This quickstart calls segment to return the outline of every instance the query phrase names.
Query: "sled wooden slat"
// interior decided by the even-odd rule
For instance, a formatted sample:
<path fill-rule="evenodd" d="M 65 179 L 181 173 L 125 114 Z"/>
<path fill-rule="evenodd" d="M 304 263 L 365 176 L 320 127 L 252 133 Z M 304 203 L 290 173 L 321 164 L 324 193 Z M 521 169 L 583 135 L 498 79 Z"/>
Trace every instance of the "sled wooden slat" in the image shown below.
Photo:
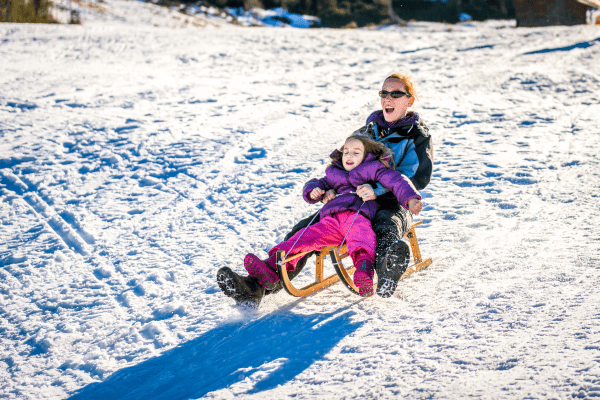
<path fill-rule="evenodd" d="M 414 273 L 426 268 L 433 263 L 431 257 L 423 261 L 421 255 L 415 230 L 414 228 L 422 223 L 422 221 L 418 222 L 413 224 L 410 229 L 405 236 L 409 239 L 411 250 L 415 264 L 409 267 L 404 273 L 401 278 L 401 280 L 409 276 Z"/>
<path fill-rule="evenodd" d="M 286 263 L 293 260 L 301 257 L 311 252 L 301 252 L 303 253 L 299 253 L 284 259 L 283 262 L 284 263 Z"/>
<path fill-rule="evenodd" d="M 342 264 L 341 259 L 332 249 L 330 253 L 331 260 L 334 266 L 335 271 L 342 281 L 343 284 L 351 291 L 357 293 L 359 292 L 359 289 L 354 285 L 353 281 L 350 276 L 351 276 Z M 353 268 L 353 272 L 355 272 L 355 268 Z"/>
<path fill-rule="evenodd" d="M 431 257 L 423 261 L 421 254 L 415 230 L 415 227 L 423 223 L 419 221 L 414 223 L 404 237 L 408 238 L 414 263 L 413 265 L 408 267 L 399 280 L 401 280 L 416 272 L 426 268 L 433 263 Z M 352 292 L 359 295 L 359 290 L 353 283 L 349 275 L 345 273 L 345 269 L 339 260 L 335 260 L 335 254 L 331 253 L 331 257 L 337 272 L 346 287 Z M 338 271 L 337 266 L 341 266 Z"/>
<path fill-rule="evenodd" d="M 348 268 L 344 267 L 341 261 L 349 256 L 346 243 L 338 252 L 338 246 L 323 246 L 316 255 L 316 259 L 315 282 L 300 289 L 293 286 L 287 272 L 286 263 L 304 256 L 310 252 L 299 253 L 286 258 L 283 251 L 277 251 L 277 259 L 278 273 L 284 287 L 289 294 L 298 297 L 302 297 L 328 286 L 341 280 L 346 287 L 352 292 L 359 295 L 359 290 L 354 284 L 351 277 L 356 270 L 354 266 Z M 409 241 L 414 264 L 408 267 L 400 279 L 404 279 L 414 273 L 424 269 L 433 263 L 431 258 L 423 260 L 420 250 L 415 230 L 415 227 L 423 223 L 420 221 L 413 224 L 405 236 Z M 336 271 L 337 272 L 324 279 L 324 258 L 329 255 Z"/>
<path fill-rule="evenodd" d="M 324 278 L 324 260 L 330 250 L 335 252 L 338 257 L 343 258 L 348 257 L 347 245 L 342 246 L 341 253 L 337 253 L 338 246 L 323 246 L 317 255 L 316 264 L 315 282 L 299 289 L 293 286 L 287 272 L 286 263 L 297 258 L 308 254 L 308 252 L 294 255 L 288 258 L 284 258 L 285 255 L 283 251 L 277 251 L 277 259 L 278 273 L 284 287 L 289 294 L 298 297 L 302 297 L 328 286 L 340 280 L 340 276 L 336 273 Z M 346 271 L 352 275 L 356 268 L 352 267 Z"/>

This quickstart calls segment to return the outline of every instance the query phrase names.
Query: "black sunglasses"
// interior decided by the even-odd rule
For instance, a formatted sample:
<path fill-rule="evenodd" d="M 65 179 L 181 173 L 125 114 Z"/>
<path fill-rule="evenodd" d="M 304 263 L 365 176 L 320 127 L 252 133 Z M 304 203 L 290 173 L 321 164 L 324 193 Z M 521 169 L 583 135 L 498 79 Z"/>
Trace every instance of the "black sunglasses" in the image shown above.
<path fill-rule="evenodd" d="M 391 97 L 395 99 L 400 98 L 404 96 L 411 97 L 410 94 L 407 93 L 402 91 L 393 91 L 389 92 L 384 90 L 380 91 L 379 90 L 379 95 L 381 98 L 385 98 L 389 95 L 387 94 L 391 95 Z"/>

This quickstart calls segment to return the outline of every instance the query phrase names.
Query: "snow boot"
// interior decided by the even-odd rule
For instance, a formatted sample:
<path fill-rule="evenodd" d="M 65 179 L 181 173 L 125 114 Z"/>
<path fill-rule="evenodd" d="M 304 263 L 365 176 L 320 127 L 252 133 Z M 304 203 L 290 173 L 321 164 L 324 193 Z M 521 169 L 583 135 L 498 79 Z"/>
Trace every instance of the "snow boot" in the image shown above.
<path fill-rule="evenodd" d="M 265 294 L 265 290 L 259 283 L 257 279 L 249 276 L 242 277 L 233 271 L 228 267 L 222 267 L 217 273 L 217 281 L 219 288 L 223 291 L 225 295 L 234 299 L 237 305 L 241 305 L 256 309 L 258 308 L 262 299 Z"/>
<path fill-rule="evenodd" d="M 374 276 L 373 263 L 368 260 L 364 259 L 358 264 L 361 264 L 354 274 L 353 279 L 354 284 L 358 287 L 360 296 L 364 297 L 368 297 L 373 296 L 374 292 L 373 287 L 373 278 Z"/>
<path fill-rule="evenodd" d="M 251 276 L 257 278 L 261 286 L 268 290 L 272 290 L 276 288 L 280 281 L 277 273 L 272 269 L 271 265 L 274 265 L 275 256 L 269 258 L 266 262 L 261 260 L 253 254 L 249 252 L 244 259 L 244 266 L 245 268 Z"/>
<path fill-rule="evenodd" d="M 378 283 L 376 292 L 380 297 L 387 298 L 392 296 L 396 289 L 398 282 L 406 270 L 410 260 L 410 252 L 408 244 L 402 240 L 398 240 L 391 244 L 387 250 L 383 260 L 377 264 Z"/>

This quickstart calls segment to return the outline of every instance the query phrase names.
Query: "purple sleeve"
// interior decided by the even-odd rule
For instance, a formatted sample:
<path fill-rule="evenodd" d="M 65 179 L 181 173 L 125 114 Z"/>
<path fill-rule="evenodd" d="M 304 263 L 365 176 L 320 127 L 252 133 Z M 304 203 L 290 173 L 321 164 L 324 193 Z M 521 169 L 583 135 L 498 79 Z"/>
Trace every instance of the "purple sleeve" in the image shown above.
<path fill-rule="evenodd" d="M 408 209 L 408 200 L 415 198 L 421 201 L 421 196 L 412 183 L 406 176 L 397 171 L 383 167 L 379 169 L 375 180 L 382 184 L 387 189 L 393 193 L 402 206 Z"/>
<path fill-rule="evenodd" d="M 408 208 L 408 201 L 413 198 L 421 199 L 420 195 L 409 179 L 398 171 L 391 169 L 387 167 L 379 161 L 364 163 L 352 170 L 350 175 L 351 183 L 356 186 L 365 182 L 372 181 L 378 182 L 387 189 L 393 193 L 396 198 L 403 207 Z"/>
<path fill-rule="evenodd" d="M 327 182 L 325 177 L 321 179 L 313 179 L 306 183 L 303 190 L 303 196 L 304 200 L 310 204 L 313 204 L 321 200 L 322 197 L 316 200 L 310 199 L 310 192 L 317 187 L 325 191 L 331 189 L 330 185 Z"/>

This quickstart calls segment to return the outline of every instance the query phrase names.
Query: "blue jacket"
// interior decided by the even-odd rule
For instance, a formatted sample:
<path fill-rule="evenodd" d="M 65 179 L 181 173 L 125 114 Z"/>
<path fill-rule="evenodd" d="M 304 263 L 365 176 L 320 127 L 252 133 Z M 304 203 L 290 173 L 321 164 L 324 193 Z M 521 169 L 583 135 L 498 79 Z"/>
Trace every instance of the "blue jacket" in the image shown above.
<path fill-rule="evenodd" d="M 391 123 L 385 121 L 382 110 L 372 113 L 367 119 L 367 124 L 353 134 L 358 135 L 365 135 L 376 141 L 380 142 L 392 150 L 394 157 L 395 169 L 409 178 L 418 190 L 425 188 L 431 179 L 433 167 L 433 152 L 431 140 L 428 129 L 422 121 L 417 113 L 409 112 L 406 117 Z M 374 188 L 374 192 L 379 197 L 389 191 L 378 183 Z"/>

